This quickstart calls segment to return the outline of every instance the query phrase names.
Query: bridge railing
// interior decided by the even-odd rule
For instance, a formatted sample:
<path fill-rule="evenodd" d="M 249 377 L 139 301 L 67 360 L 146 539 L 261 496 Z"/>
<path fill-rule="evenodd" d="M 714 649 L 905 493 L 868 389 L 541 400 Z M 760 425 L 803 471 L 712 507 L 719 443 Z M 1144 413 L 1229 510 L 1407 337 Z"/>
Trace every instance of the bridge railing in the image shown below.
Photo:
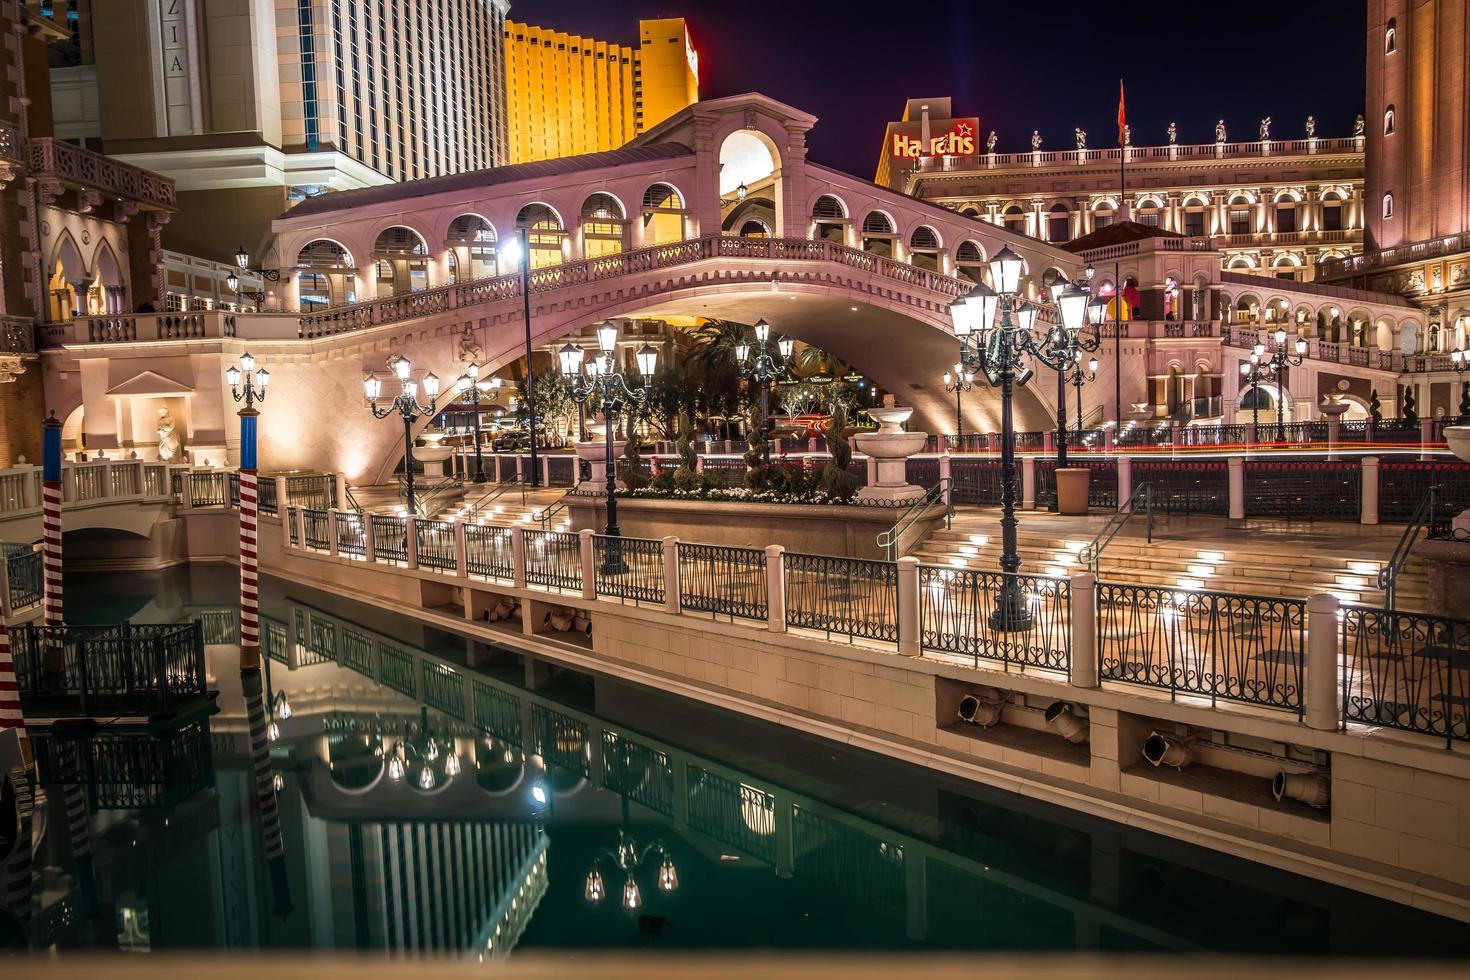
<path fill-rule="evenodd" d="M 199 622 L 180 624 L 124 624 L 104 626 L 17 626 L 10 630 L 17 684 L 27 709 L 59 716 L 106 714 L 133 715 L 162 713 L 206 694 L 203 634 Z"/>
<path fill-rule="evenodd" d="M 1457 698 L 1462 706 L 1468 685 L 1443 665 L 1466 655 L 1470 621 L 1402 614 L 1395 618 L 1326 595 L 1304 600 L 1220 592 L 1181 585 L 1097 582 L 1092 574 L 1011 575 L 974 569 L 923 565 L 908 556 L 895 562 L 688 543 L 671 539 L 623 538 L 618 546 L 589 530 L 568 533 L 378 516 L 368 513 L 347 523 L 337 511 L 305 513 L 292 508 L 289 520 L 300 528 L 326 527 L 326 533 L 299 531 L 283 543 L 287 550 L 387 566 L 395 574 L 518 590 L 586 608 L 598 600 L 655 605 L 660 613 L 752 621 L 767 630 L 992 669 L 1049 672 L 1083 688 L 1111 684 L 1165 690 L 1172 699 L 1214 706 L 1227 701 L 1322 728 L 1354 723 L 1383 724 L 1454 740 L 1470 740 L 1463 711 L 1445 717 L 1439 704 Z M 1007 589 L 1016 592 L 1026 612 L 1024 627 L 1000 622 L 997 611 Z"/>

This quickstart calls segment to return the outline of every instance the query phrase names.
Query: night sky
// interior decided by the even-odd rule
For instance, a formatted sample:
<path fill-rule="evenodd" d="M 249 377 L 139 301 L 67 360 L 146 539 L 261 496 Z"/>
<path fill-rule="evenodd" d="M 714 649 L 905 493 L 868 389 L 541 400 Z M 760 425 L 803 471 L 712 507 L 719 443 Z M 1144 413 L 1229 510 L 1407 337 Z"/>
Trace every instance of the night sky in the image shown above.
<path fill-rule="evenodd" d="M 979 115 L 982 132 L 997 131 L 999 152 L 1028 149 L 1031 130 L 1040 128 L 1046 149 L 1071 149 L 1073 127 L 1087 129 L 1091 148 L 1116 145 L 1117 80 L 1124 78 L 1134 145 L 1162 145 L 1169 120 L 1178 120 L 1180 143 L 1213 143 L 1215 120 L 1224 116 L 1230 140 L 1255 139 L 1260 117 L 1271 115 L 1273 139 L 1301 138 L 1306 114 L 1315 114 L 1320 137 L 1347 136 L 1363 105 L 1366 4 L 1361 0 L 1323 0 L 1226 8 L 1206 0 L 1134 0 L 1127 2 L 936 0 L 915 3 L 842 0 L 512 0 L 512 19 L 619 43 L 636 43 L 638 18 L 684 16 L 701 57 L 701 98 L 758 91 L 817 115 L 819 122 L 810 139 L 810 158 L 871 179 L 887 121 L 900 117 L 905 98 L 952 95 L 956 115 Z M 1127 38 L 1110 47 L 1109 34 Z"/>

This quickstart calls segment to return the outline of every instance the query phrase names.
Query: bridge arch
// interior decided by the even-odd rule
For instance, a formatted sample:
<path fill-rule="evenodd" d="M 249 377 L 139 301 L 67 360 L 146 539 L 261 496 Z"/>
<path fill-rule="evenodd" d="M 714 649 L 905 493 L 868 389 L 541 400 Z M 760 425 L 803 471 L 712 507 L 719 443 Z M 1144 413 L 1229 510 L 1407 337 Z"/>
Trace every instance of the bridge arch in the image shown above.
<path fill-rule="evenodd" d="M 372 252 L 374 294 L 380 298 L 420 291 L 430 287 L 429 266 L 430 249 L 423 234 L 416 229 L 400 223 L 390 223 L 380 229 L 375 236 Z"/>
<path fill-rule="evenodd" d="M 741 117 L 731 114 L 722 118 L 712 137 L 712 142 L 717 148 L 717 195 L 722 199 L 737 193 L 739 187 L 745 186 L 748 192 L 759 189 L 774 200 L 778 237 L 786 237 L 792 224 L 787 213 L 786 191 L 780 176 L 788 165 L 782 148 L 788 138 L 783 124 L 756 110 Z"/>
<path fill-rule="evenodd" d="M 522 206 L 517 213 L 515 222 L 517 230 L 525 230 L 526 244 L 530 254 L 524 258 L 532 269 L 560 264 L 565 260 L 566 246 L 566 230 L 561 214 L 550 205 L 540 201 L 533 201 Z"/>
<path fill-rule="evenodd" d="M 467 211 L 450 220 L 442 237 L 449 280 L 455 282 L 478 279 L 495 275 L 497 271 L 498 240 L 493 224 L 482 215 Z"/>

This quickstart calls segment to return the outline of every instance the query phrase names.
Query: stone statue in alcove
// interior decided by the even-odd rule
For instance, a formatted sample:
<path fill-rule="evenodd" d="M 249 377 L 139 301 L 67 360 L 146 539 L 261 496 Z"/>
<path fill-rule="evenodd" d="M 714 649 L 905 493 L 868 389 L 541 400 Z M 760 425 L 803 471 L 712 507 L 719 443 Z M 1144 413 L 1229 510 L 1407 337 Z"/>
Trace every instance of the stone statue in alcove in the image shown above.
<path fill-rule="evenodd" d="M 167 462 L 182 462 L 183 447 L 182 438 L 178 431 L 176 423 L 170 411 L 166 408 L 159 408 L 158 413 L 157 431 L 158 435 L 158 452 L 160 461 Z"/>

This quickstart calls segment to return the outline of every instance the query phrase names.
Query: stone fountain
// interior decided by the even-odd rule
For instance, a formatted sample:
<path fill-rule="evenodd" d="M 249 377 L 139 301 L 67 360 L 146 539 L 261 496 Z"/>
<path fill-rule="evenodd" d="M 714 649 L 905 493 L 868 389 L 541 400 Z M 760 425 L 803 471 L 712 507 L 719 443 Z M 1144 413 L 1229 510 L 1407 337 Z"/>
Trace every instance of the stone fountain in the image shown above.
<path fill-rule="evenodd" d="M 602 424 L 587 424 L 586 433 L 599 438 L 577 442 L 574 447 L 578 457 L 590 464 L 590 478 L 579 483 L 579 492 L 595 495 L 605 495 L 607 485 L 606 438 L 605 434 L 606 426 Z M 626 449 L 627 439 L 613 439 L 613 452 L 614 462 Z M 619 479 L 616 483 L 616 489 L 621 490 L 626 488 Z"/>
<path fill-rule="evenodd" d="M 886 504 L 906 504 L 925 496 L 924 488 L 907 483 L 906 464 L 909 457 L 923 449 L 929 435 L 924 432 L 905 432 L 901 426 L 912 416 L 913 408 L 889 407 L 870 409 L 868 413 L 880 426 L 878 431 L 858 434 L 854 439 L 857 449 L 876 461 L 876 483 L 861 488 L 855 497 L 859 502 Z"/>
<path fill-rule="evenodd" d="M 446 433 L 436 427 L 431 427 L 421 432 L 420 443 L 413 450 L 414 458 L 424 464 L 424 473 L 426 477 L 447 477 L 452 475 L 450 461 L 454 451 L 453 447 L 442 444 Z"/>

